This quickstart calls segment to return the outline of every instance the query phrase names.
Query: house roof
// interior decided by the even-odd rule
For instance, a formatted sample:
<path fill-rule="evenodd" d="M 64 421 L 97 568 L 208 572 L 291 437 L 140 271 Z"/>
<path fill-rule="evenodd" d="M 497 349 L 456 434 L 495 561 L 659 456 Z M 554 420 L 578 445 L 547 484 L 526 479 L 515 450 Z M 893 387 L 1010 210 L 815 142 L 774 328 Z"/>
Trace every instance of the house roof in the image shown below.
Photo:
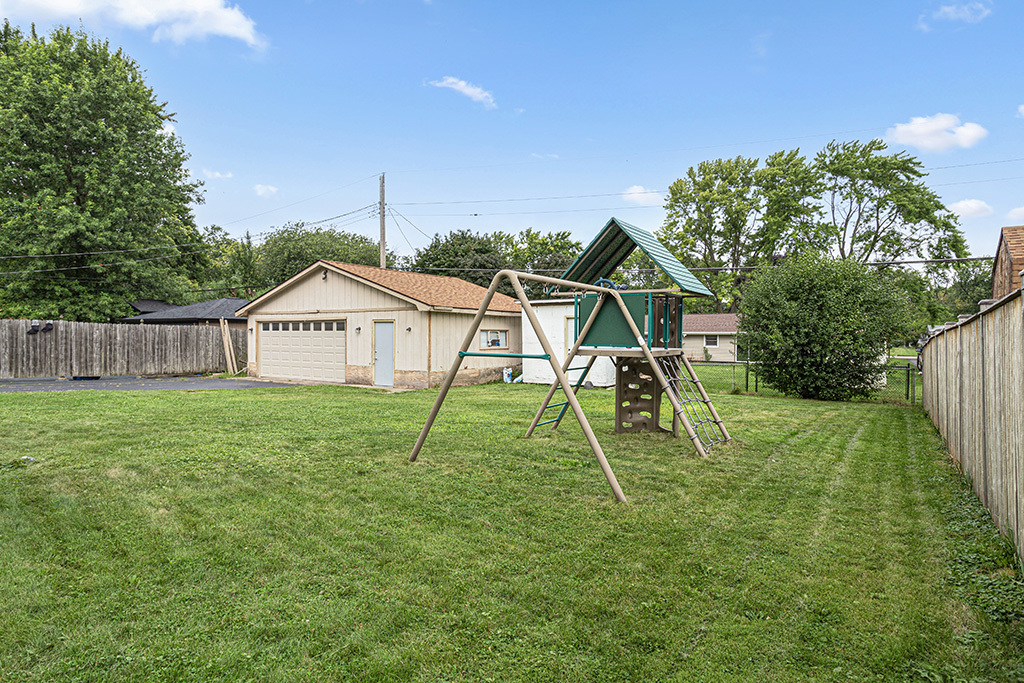
<path fill-rule="evenodd" d="M 649 232 L 612 217 L 598 235 L 560 277 L 566 280 L 593 285 L 598 279 L 607 278 L 625 261 L 636 248 L 640 248 L 683 292 L 705 296 L 713 296 L 711 292 Z"/>
<path fill-rule="evenodd" d="M 420 310 L 441 309 L 462 309 L 472 311 L 478 310 L 487 291 L 484 287 L 453 277 L 385 269 L 363 265 L 319 260 L 251 302 L 245 302 L 238 312 L 243 315 L 287 288 L 325 267 L 358 281 L 416 304 Z M 521 309 L 514 299 L 501 293 L 495 293 L 487 310 L 519 314 Z"/>
<path fill-rule="evenodd" d="M 122 320 L 129 321 L 162 322 L 177 322 L 182 323 L 196 321 L 209 321 L 223 318 L 228 321 L 245 320 L 244 316 L 239 318 L 235 314 L 236 310 L 249 303 L 247 299 L 237 298 L 221 298 L 184 306 L 174 307 L 165 310 L 133 316 Z"/>
<path fill-rule="evenodd" d="M 477 310 L 482 302 L 487 290 L 483 287 L 454 277 L 385 269 L 371 266 L 325 261 L 338 269 L 390 291 L 432 307 Z M 495 293 L 487 310 L 520 313 L 520 306 L 510 297 L 500 293 Z"/>
<path fill-rule="evenodd" d="M 683 333 L 737 334 L 737 314 L 684 314 L 681 318 L 681 328 Z"/>
<path fill-rule="evenodd" d="M 160 300 L 146 299 L 141 299 L 128 304 L 132 307 L 141 314 L 161 311 L 177 307 L 174 305 Z"/>

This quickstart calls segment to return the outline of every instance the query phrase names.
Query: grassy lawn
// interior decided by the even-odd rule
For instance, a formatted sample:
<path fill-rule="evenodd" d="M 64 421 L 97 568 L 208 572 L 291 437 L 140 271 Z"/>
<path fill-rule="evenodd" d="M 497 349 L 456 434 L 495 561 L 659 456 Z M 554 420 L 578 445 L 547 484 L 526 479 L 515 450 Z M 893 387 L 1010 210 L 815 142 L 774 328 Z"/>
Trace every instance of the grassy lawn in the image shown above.
<path fill-rule="evenodd" d="M 0 603 L 0 681 L 327 681 L 354 680 L 489 681 L 709 681 L 1018 680 L 1024 673 L 1024 606 L 1007 552 L 982 510 L 945 459 L 934 431 L 920 409 L 877 403 L 835 404 L 749 396 L 717 395 L 715 403 L 737 441 L 696 460 L 683 440 L 655 434 L 613 435 L 613 391 L 583 391 L 580 396 L 630 503 L 617 505 L 571 416 L 557 433 L 522 439 L 544 387 L 492 385 L 453 390 L 417 463 L 406 459 L 436 392 L 383 393 L 340 386 L 205 392 L 80 392 L 0 395 Z"/>
<path fill-rule="evenodd" d="M 917 349 L 909 347 L 891 347 L 888 352 L 888 356 L 903 356 L 916 357 L 918 353 Z"/>

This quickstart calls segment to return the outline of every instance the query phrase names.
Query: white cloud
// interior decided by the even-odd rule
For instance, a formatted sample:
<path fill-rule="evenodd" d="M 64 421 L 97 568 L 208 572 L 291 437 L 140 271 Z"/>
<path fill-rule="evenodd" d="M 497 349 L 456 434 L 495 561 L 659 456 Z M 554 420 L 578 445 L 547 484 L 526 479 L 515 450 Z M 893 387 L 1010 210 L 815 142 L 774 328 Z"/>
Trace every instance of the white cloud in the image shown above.
<path fill-rule="evenodd" d="M 278 189 L 277 187 L 269 185 L 256 184 L 253 188 L 256 194 L 261 197 L 266 197 L 271 196 L 277 193 Z"/>
<path fill-rule="evenodd" d="M 916 147 L 924 151 L 944 151 L 954 147 L 968 148 L 974 146 L 987 136 L 988 130 L 976 123 L 961 123 L 960 119 L 952 114 L 939 113 L 929 117 L 912 117 L 910 122 L 897 124 L 887 130 L 886 137 L 889 141 L 899 144 Z"/>
<path fill-rule="evenodd" d="M 549 153 L 547 154 L 531 153 L 531 156 L 538 159 L 548 159 L 557 160 L 560 158 L 558 154 L 553 154 Z"/>
<path fill-rule="evenodd" d="M 661 194 L 657 191 L 648 189 L 640 185 L 635 185 L 628 188 L 622 195 L 623 200 L 643 206 L 657 206 L 663 203 Z"/>
<path fill-rule="evenodd" d="M 994 213 L 993 208 L 984 201 L 976 199 L 965 199 L 949 205 L 945 208 L 963 218 L 974 218 L 990 216 Z"/>
<path fill-rule="evenodd" d="M 172 124 L 166 121 L 160 131 L 161 134 L 167 136 L 174 135 L 176 132 L 176 127 Z"/>
<path fill-rule="evenodd" d="M 209 179 L 229 179 L 233 176 L 232 172 L 221 173 L 221 172 L 211 170 L 204 168 L 203 171 L 204 175 Z"/>
<path fill-rule="evenodd" d="M 449 88 L 458 92 L 483 105 L 485 109 L 496 109 L 497 106 L 491 93 L 477 86 L 451 76 L 446 76 L 438 81 L 430 81 L 429 84 L 436 87 Z"/>
<path fill-rule="evenodd" d="M 238 5 L 229 5 L 226 0 L 161 0 L 157 2 L 150 0 L 0 0 L 0 11 L 7 16 L 38 20 L 41 16 L 50 19 L 76 22 L 86 18 L 95 18 L 109 21 L 135 29 L 153 29 L 153 41 L 168 39 L 179 44 L 191 39 L 214 35 L 238 39 L 255 48 L 265 47 L 265 39 L 255 30 L 255 22 L 244 13 Z"/>
<path fill-rule="evenodd" d="M 1024 118 L 1024 105 L 1019 105 L 1017 109 L 1017 114 L 1015 115 L 1019 118 Z"/>
<path fill-rule="evenodd" d="M 930 21 L 962 22 L 972 24 L 979 23 L 991 14 L 990 0 L 974 1 L 961 4 L 942 5 L 930 15 L 926 14 L 919 15 L 916 25 L 917 29 L 925 33 L 931 32 L 932 28 Z"/>
<path fill-rule="evenodd" d="M 1013 209 L 1007 213 L 1007 218 L 1014 221 L 1024 221 L 1024 206 Z"/>
<path fill-rule="evenodd" d="M 957 5 L 942 5 L 931 17 L 936 20 L 959 21 L 967 23 L 977 23 L 981 21 L 991 14 L 991 10 L 986 2 L 975 1 Z"/>

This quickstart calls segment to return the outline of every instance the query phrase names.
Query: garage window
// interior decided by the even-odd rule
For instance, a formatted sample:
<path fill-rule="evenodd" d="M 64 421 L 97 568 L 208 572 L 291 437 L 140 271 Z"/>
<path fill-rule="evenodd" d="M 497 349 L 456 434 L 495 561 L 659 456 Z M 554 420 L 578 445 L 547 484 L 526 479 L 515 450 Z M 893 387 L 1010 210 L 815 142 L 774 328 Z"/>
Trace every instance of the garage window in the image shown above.
<path fill-rule="evenodd" d="M 262 323 L 262 330 L 265 331 L 269 331 L 270 329 L 270 324 L 266 322 Z"/>
<path fill-rule="evenodd" d="M 337 331 L 341 332 L 345 331 L 346 323 L 344 320 L 337 322 L 336 329 Z"/>
<path fill-rule="evenodd" d="M 481 330 L 480 335 L 480 344 L 481 348 L 508 348 L 507 330 Z"/>
<path fill-rule="evenodd" d="M 324 331 L 333 331 L 333 322 L 329 321 L 324 323 Z"/>

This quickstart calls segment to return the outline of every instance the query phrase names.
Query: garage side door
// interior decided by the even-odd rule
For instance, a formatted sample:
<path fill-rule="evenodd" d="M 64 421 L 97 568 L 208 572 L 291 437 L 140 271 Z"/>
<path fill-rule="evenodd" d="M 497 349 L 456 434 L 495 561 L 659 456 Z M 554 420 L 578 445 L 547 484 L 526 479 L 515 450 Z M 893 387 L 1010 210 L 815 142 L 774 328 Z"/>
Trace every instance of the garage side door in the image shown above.
<path fill-rule="evenodd" d="M 345 382 L 346 337 L 345 320 L 337 321 L 306 321 L 262 322 L 258 331 L 259 335 L 260 373 L 262 377 L 273 378 L 336 382 Z"/>

